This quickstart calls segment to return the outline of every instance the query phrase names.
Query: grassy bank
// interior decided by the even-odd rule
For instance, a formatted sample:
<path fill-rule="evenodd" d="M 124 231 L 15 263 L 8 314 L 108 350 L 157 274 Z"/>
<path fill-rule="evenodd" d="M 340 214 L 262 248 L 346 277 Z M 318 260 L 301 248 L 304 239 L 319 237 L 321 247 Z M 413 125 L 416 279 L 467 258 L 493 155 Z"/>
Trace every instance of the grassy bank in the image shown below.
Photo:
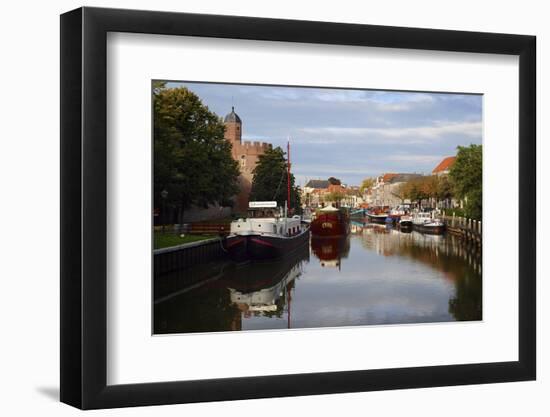
<path fill-rule="evenodd" d="M 163 233 L 159 231 L 155 231 L 154 236 L 154 249 L 166 248 L 167 247 L 175 246 L 187 243 L 195 242 L 212 238 L 217 236 L 209 235 L 193 235 L 187 234 L 182 237 L 178 235 L 171 233 Z"/>

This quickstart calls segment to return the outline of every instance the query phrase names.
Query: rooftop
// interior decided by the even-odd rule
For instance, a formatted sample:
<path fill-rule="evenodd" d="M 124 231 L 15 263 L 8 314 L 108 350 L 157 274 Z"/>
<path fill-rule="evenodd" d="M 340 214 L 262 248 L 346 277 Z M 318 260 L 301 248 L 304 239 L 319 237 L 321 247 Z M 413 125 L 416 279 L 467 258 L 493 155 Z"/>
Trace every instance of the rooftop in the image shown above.
<path fill-rule="evenodd" d="M 433 170 L 431 174 L 435 174 L 441 172 L 446 171 L 450 169 L 454 163 L 456 159 L 456 156 L 452 156 L 444 158 Z"/>
<path fill-rule="evenodd" d="M 328 188 L 329 184 L 329 181 L 327 180 L 310 180 L 306 183 L 305 187 L 321 189 L 325 189 Z"/>
<path fill-rule="evenodd" d="M 239 116 L 235 113 L 234 108 L 232 105 L 232 109 L 231 113 L 227 114 L 224 119 L 224 123 L 242 123 L 242 122 Z"/>

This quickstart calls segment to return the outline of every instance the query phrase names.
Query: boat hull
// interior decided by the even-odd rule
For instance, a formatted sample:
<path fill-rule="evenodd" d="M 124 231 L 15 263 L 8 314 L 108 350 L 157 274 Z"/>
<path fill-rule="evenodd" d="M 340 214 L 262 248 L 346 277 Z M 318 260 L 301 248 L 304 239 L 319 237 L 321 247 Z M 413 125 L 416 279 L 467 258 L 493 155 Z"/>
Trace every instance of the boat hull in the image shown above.
<path fill-rule="evenodd" d="M 377 215 L 367 214 L 367 217 L 371 223 L 384 224 L 385 224 L 386 220 L 388 216 L 386 215 Z"/>
<path fill-rule="evenodd" d="M 237 262 L 269 260 L 282 258 L 293 253 L 304 245 L 309 241 L 309 229 L 295 236 L 287 237 L 282 237 L 268 236 L 259 234 L 239 235 L 230 236 L 226 240 L 225 248 L 228 252 L 231 259 Z"/>
<path fill-rule="evenodd" d="M 346 220 L 342 214 L 334 214 L 321 214 L 316 217 L 311 224 L 311 232 L 313 236 L 328 237 L 343 236 L 348 234 L 349 230 L 349 221 Z"/>
<path fill-rule="evenodd" d="M 418 224 L 413 224 L 413 229 L 421 233 L 438 235 L 445 233 L 445 225 L 440 225 L 434 226 Z"/>

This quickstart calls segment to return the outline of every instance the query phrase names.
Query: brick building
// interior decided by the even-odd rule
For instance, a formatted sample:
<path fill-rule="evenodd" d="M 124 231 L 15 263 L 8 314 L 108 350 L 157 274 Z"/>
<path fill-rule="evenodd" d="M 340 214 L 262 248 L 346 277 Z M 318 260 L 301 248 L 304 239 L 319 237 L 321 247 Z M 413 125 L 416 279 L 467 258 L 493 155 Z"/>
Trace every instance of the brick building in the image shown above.
<path fill-rule="evenodd" d="M 258 161 L 259 157 L 268 149 L 272 147 L 270 143 L 260 142 L 242 141 L 242 121 L 232 107 L 232 112 L 225 116 L 224 122 L 225 126 L 225 139 L 231 143 L 232 147 L 232 156 L 239 164 L 240 173 L 239 180 L 240 193 L 236 197 L 235 202 L 234 211 L 239 212 L 244 212 L 247 210 L 253 177 L 253 171 Z"/>

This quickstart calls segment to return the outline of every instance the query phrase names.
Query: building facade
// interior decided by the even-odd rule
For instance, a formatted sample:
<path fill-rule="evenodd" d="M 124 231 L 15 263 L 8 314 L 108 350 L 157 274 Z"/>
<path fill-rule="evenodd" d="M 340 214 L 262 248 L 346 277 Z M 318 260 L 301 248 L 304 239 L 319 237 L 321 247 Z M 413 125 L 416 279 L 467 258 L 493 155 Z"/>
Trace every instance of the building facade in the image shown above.
<path fill-rule="evenodd" d="M 231 143 L 232 147 L 232 156 L 238 162 L 240 171 L 239 182 L 240 193 L 235 197 L 234 212 L 245 212 L 248 207 L 249 199 L 253 178 L 253 171 L 259 159 L 260 155 L 264 154 L 266 150 L 273 146 L 269 143 L 254 141 L 242 141 L 242 119 L 235 113 L 234 106 L 231 112 L 224 118 L 225 132 L 225 139 Z"/>
<path fill-rule="evenodd" d="M 409 204 L 412 202 L 408 199 L 405 199 L 400 190 L 403 184 L 413 179 L 423 176 L 419 174 L 401 173 L 387 173 L 378 177 L 377 176 L 375 183 L 371 189 L 368 201 L 373 205 L 378 206 L 388 206 L 392 207 L 404 204 Z"/>

